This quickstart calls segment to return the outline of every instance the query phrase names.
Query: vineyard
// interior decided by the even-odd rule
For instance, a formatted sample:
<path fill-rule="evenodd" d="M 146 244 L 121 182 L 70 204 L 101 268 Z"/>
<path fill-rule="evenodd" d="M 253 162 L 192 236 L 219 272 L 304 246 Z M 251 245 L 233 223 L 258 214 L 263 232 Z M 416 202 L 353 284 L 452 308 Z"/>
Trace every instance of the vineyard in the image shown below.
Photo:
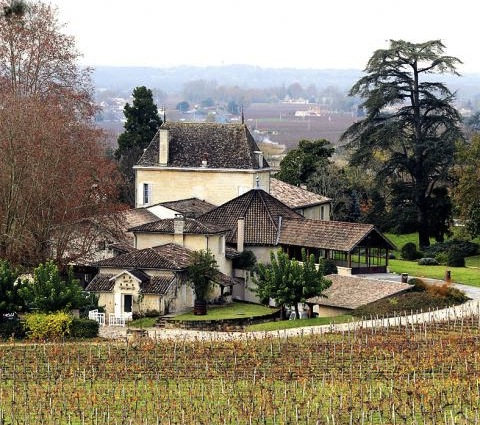
<path fill-rule="evenodd" d="M 384 328 L 354 329 L 338 333 L 314 334 L 291 338 L 266 338 L 223 341 L 164 341 L 157 343 L 148 339 L 132 343 L 89 343 L 25 344 L 9 343 L 2 345 L 0 352 L 0 424 L 289 424 L 480 424 L 480 347 L 479 316 L 473 315 L 441 323 L 428 323 L 392 326 Z"/>

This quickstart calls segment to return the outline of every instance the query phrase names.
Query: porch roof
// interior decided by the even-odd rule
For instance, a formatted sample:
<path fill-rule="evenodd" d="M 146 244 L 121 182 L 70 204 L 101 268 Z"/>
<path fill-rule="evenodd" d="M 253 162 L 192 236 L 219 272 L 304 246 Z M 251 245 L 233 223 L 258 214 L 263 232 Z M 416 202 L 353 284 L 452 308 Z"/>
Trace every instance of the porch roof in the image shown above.
<path fill-rule="evenodd" d="M 355 248 L 359 246 L 365 246 L 389 249 L 393 250 L 395 247 L 388 239 L 371 224 L 353 223 L 348 222 L 330 221 L 285 218 L 282 223 L 278 240 L 279 245 L 288 245 L 350 252 Z"/>

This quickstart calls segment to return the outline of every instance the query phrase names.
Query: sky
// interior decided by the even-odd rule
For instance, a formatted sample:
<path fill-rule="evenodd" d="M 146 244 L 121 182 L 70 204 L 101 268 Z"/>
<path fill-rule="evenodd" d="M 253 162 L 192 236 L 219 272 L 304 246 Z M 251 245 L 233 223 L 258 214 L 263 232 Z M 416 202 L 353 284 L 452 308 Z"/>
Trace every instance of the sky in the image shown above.
<path fill-rule="evenodd" d="M 388 48 L 388 40 L 395 38 L 417 43 L 440 38 L 446 47 L 445 54 L 459 58 L 464 63 L 458 68 L 460 72 L 480 72 L 480 52 L 478 48 L 478 9 L 476 1 L 414 0 L 391 1 L 387 0 L 298 0 L 294 1 L 276 0 L 129 0 L 50 0 L 58 9 L 60 22 L 65 24 L 64 32 L 74 36 L 84 65 L 139 66 L 166 67 L 182 65 L 215 65 L 248 64 L 263 67 L 329 69 L 363 69 L 374 50 Z"/>

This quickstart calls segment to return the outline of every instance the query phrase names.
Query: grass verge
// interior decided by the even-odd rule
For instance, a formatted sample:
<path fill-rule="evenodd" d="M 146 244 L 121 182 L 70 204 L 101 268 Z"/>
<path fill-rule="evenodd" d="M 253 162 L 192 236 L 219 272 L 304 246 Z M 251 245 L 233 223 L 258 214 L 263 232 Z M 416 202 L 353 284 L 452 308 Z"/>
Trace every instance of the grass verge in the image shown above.
<path fill-rule="evenodd" d="M 291 320 L 286 320 L 271 322 L 262 323 L 248 326 L 246 329 L 247 332 L 256 331 L 271 331 L 295 328 L 315 326 L 323 325 L 327 325 L 331 323 L 343 323 L 351 321 L 353 317 L 350 315 L 340 315 L 342 316 L 328 317 L 321 317 L 309 319 Z"/>
<path fill-rule="evenodd" d="M 145 317 L 138 319 L 128 322 L 127 321 L 127 326 L 133 328 L 145 328 L 154 327 L 158 319 L 158 317 Z"/>

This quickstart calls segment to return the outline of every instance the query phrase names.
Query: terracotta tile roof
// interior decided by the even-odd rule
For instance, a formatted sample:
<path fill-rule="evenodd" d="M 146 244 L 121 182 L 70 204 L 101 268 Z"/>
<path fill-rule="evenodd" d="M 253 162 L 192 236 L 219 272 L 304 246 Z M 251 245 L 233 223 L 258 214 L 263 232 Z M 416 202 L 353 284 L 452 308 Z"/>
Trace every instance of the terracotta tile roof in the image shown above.
<path fill-rule="evenodd" d="M 234 285 L 243 284 L 243 281 L 226 275 L 222 273 L 219 273 L 215 281 L 218 284 L 225 287 L 228 286 Z"/>
<path fill-rule="evenodd" d="M 304 219 L 302 220 L 288 218 L 283 220 L 279 238 L 279 244 L 284 245 L 290 245 L 306 247 L 311 247 L 349 252 L 361 243 L 365 243 L 372 242 L 373 246 L 393 249 L 396 247 L 387 239 L 372 225 L 368 224 L 333 221 L 311 220 Z"/>
<path fill-rule="evenodd" d="M 284 203 L 291 208 L 295 209 L 329 203 L 331 199 L 309 191 L 274 178 L 270 178 L 270 194 Z"/>
<path fill-rule="evenodd" d="M 157 204 L 178 212 L 182 214 L 186 217 L 191 217 L 196 218 L 201 215 L 215 208 L 217 206 L 208 202 L 195 198 L 191 198 L 182 200 L 174 201 L 164 202 Z"/>
<path fill-rule="evenodd" d="M 122 243 L 113 243 L 109 245 L 109 249 L 110 248 L 120 254 L 122 254 L 134 251 L 136 250 L 136 248 L 128 244 Z"/>
<path fill-rule="evenodd" d="M 182 270 L 188 267 L 192 251 L 175 244 L 171 243 L 155 247 L 138 250 L 115 257 L 99 261 L 91 265 L 98 267 L 128 269 L 132 268 L 145 269 L 174 270 Z"/>
<path fill-rule="evenodd" d="M 115 276 L 112 274 L 106 274 L 98 273 L 90 282 L 85 289 L 85 291 L 92 292 L 109 292 L 113 290 L 114 285 L 115 281 L 109 280 Z"/>
<path fill-rule="evenodd" d="M 212 234 L 225 233 L 227 230 L 225 226 L 216 225 L 216 224 L 202 222 L 196 219 L 190 218 L 184 218 L 184 234 Z M 148 223 L 129 229 L 131 231 L 135 233 L 159 233 L 174 234 L 174 223 L 175 219 L 162 219 L 154 222 Z"/>
<path fill-rule="evenodd" d="M 127 245 L 134 246 L 134 235 L 128 229 L 131 227 L 137 226 L 146 223 L 158 220 L 157 216 L 144 208 L 134 208 L 126 210 L 115 213 L 116 217 L 115 219 L 119 225 L 120 235 L 119 237 L 115 238 L 115 242 L 123 245 L 123 249 Z"/>
<path fill-rule="evenodd" d="M 140 225 L 146 223 L 157 220 L 159 218 L 147 209 L 145 208 L 133 208 L 128 210 L 123 211 L 120 213 L 123 217 L 125 221 L 125 227 L 126 229 Z"/>
<path fill-rule="evenodd" d="M 268 163 L 264 160 L 263 166 L 258 164 L 257 156 L 254 152 L 260 150 L 245 124 L 192 123 L 178 122 L 166 122 L 160 128 L 168 130 L 170 137 L 168 166 L 175 167 L 201 167 L 203 159 L 207 159 L 207 168 L 256 169 L 268 167 Z M 159 166 L 159 133 L 157 133 L 138 162 L 136 166 Z"/>
<path fill-rule="evenodd" d="M 260 189 L 253 189 L 230 201 L 199 217 L 202 222 L 208 222 L 225 225 L 230 230 L 227 236 L 227 243 L 237 243 L 238 218 L 245 218 L 245 245 L 276 245 L 279 217 L 286 218 L 290 218 L 303 219 L 303 217 L 275 198 L 266 192 Z"/>
<path fill-rule="evenodd" d="M 325 277 L 333 284 L 322 293 L 327 297 L 313 297 L 307 300 L 307 302 L 326 306 L 350 309 L 354 309 L 373 302 L 411 289 L 411 285 L 404 283 L 389 281 L 384 281 L 373 279 L 368 279 L 351 276 L 329 275 Z"/>
<path fill-rule="evenodd" d="M 167 276 L 151 276 L 150 279 L 141 285 L 140 292 L 144 294 L 159 294 L 163 295 L 167 293 L 170 287 L 175 280 L 175 276 L 176 275 L 172 274 Z"/>
<path fill-rule="evenodd" d="M 165 276 L 149 276 L 139 270 L 129 270 L 129 272 L 135 276 L 141 276 L 140 293 L 149 294 L 165 294 L 175 279 L 175 275 L 173 273 Z M 113 290 L 115 282 L 112 274 L 97 274 L 87 286 L 85 290 L 91 292 L 110 292 Z"/>
<path fill-rule="evenodd" d="M 128 270 L 128 274 L 129 273 L 139 280 L 140 282 L 144 282 L 148 281 L 150 277 L 147 274 L 140 270 L 136 269 L 132 269 Z"/>

